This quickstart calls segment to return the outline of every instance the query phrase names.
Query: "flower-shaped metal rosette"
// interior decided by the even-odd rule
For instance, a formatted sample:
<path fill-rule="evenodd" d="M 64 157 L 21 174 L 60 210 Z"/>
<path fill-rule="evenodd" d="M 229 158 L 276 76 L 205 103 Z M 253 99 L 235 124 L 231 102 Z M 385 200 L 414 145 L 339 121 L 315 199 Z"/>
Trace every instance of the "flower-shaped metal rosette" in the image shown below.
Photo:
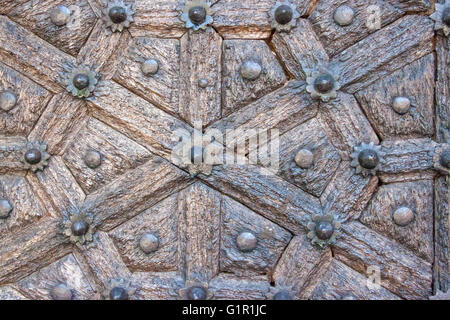
<path fill-rule="evenodd" d="M 446 0 L 444 4 L 435 3 L 435 12 L 429 16 L 429 17 L 435 21 L 435 25 L 434 29 L 437 30 L 442 30 L 445 35 L 445 36 L 449 36 L 450 32 L 450 0 Z"/>
<path fill-rule="evenodd" d="M 336 98 L 337 92 L 340 88 L 339 75 L 332 71 L 322 66 L 318 66 L 315 70 L 305 70 L 307 78 L 306 79 L 307 85 L 306 89 L 311 95 L 312 99 L 319 99 L 323 102 L 328 102 L 331 100 Z"/>
<path fill-rule="evenodd" d="M 385 153 L 381 151 L 381 146 L 375 145 L 372 141 L 368 144 L 363 142 L 361 145 L 355 146 L 353 151 L 350 156 L 352 160 L 351 162 L 351 166 L 355 167 L 357 174 L 361 173 L 363 176 L 372 175 L 376 175 L 378 169 L 380 165 L 384 161 L 383 157 Z"/>
<path fill-rule="evenodd" d="M 108 280 L 102 293 L 103 298 L 106 300 L 131 300 L 137 289 L 132 283 L 129 279 L 119 278 L 115 279 L 110 279 Z"/>
<path fill-rule="evenodd" d="M 45 143 L 38 141 L 34 142 L 27 142 L 25 146 L 23 147 L 22 152 L 23 153 L 22 160 L 25 166 L 25 168 L 34 172 L 41 170 L 41 171 L 48 165 L 48 161 L 51 156 L 47 151 L 47 146 Z"/>
<path fill-rule="evenodd" d="M 329 214 L 325 215 L 314 215 L 311 220 L 311 221 L 307 226 L 309 231 L 307 236 L 311 241 L 312 244 L 317 246 L 320 248 L 324 248 L 330 244 L 334 244 L 336 240 L 336 234 L 341 226 L 340 222 L 336 221 L 333 215 Z"/>
<path fill-rule="evenodd" d="M 78 245 L 84 245 L 88 243 L 93 241 L 93 236 L 95 232 L 95 228 L 93 224 L 94 221 L 93 216 L 87 213 L 83 212 L 76 208 L 69 209 L 69 211 L 63 222 L 63 234 L 68 237 L 73 244 Z"/>
<path fill-rule="evenodd" d="M 296 27 L 297 21 L 301 14 L 297 10 L 296 5 L 289 2 L 277 2 L 271 9 L 268 14 L 272 29 L 274 29 L 279 32 L 289 32 L 292 28 Z"/>
<path fill-rule="evenodd" d="M 270 287 L 269 292 L 265 295 L 268 300 L 294 300 L 294 299 L 296 295 L 296 291 L 293 287 L 289 286 L 283 286 L 277 285 L 273 287 Z"/>
<path fill-rule="evenodd" d="M 210 3 L 208 1 L 200 0 L 188 0 L 185 5 L 182 13 L 180 17 L 181 20 L 186 23 L 186 28 L 192 28 L 193 30 L 206 29 L 207 26 L 213 23 L 212 11 Z"/>
<path fill-rule="evenodd" d="M 87 66 L 83 65 L 77 66 L 72 66 L 66 76 L 65 80 L 66 88 L 73 96 L 81 98 L 85 98 L 89 97 L 94 90 L 96 85 L 98 81 L 99 76 L 96 72 L 92 70 Z"/>
<path fill-rule="evenodd" d="M 212 292 L 208 290 L 208 283 L 188 280 L 185 284 L 185 287 L 179 290 L 179 295 L 180 299 L 185 300 L 208 300 L 212 298 L 213 296 Z"/>
<path fill-rule="evenodd" d="M 133 16 L 134 12 L 132 9 L 132 4 L 126 5 L 123 0 L 115 0 L 113 1 L 109 1 L 103 11 L 103 20 L 105 21 L 106 27 L 110 27 L 112 32 L 116 32 L 117 31 L 122 32 L 124 28 L 128 28 L 133 20 L 134 22 Z"/>

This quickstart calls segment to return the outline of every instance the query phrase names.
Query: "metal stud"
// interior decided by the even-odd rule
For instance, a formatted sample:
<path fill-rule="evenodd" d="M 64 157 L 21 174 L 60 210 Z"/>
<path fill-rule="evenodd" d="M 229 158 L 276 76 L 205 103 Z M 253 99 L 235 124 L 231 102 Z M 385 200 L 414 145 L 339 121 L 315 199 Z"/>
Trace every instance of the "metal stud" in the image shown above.
<path fill-rule="evenodd" d="M 310 168 L 313 163 L 313 156 L 312 152 L 307 149 L 301 149 L 296 155 L 294 160 L 299 167 L 303 169 L 307 169 Z"/>
<path fill-rule="evenodd" d="M 319 76 L 314 80 L 314 87 L 317 92 L 324 94 L 330 92 L 334 87 L 334 79 L 332 75 L 330 74 L 323 74 Z"/>
<path fill-rule="evenodd" d="M 89 225 L 86 221 L 82 220 L 78 220 L 73 222 L 71 227 L 72 233 L 76 236 L 81 236 L 85 235 L 88 231 L 89 229 Z"/>
<path fill-rule="evenodd" d="M 377 153 L 375 150 L 371 149 L 365 149 L 360 152 L 358 156 L 358 161 L 361 166 L 362 167 L 366 169 L 372 169 L 376 168 L 379 162 L 379 158 Z"/>
<path fill-rule="evenodd" d="M 207 15 L 206 9 L 204 7 L 200 6 L 196 6 L 191 8 L 190 7 L 188 14 L 189 14 L 189 18 L 194 24 L 198 25 L 202 24 L 205 20 Z"/>
<path fill-rule="evenodd" d="M 254 61 L 250 60 L 248 60 L 243 63 L 240 70 L 241 75 L 244 79 L 251 80 L 256 80 L 260 75 L 262 71 L 262 68 L 260 64 Z"/>
<path fill-rule="evenodd" d="M 50 18 L 53 24 L 57 26 L 62 26 L 68 23 L 69 21 L 70 16 L 71 12 L 66 6 L 62 5 L 58 5 L 52 10 L 50 14 Z"/>
<path fill-rule="evenodd" d="M 193 286 L 189 288 L 188 287 L 186 294 L 187 299 L 192 300 L 205 300 L 207 297 L 207 292 L 205 288 L 200 286 Z"/>
<path fill-rule="evenodd" d="M 123 22 L 126 21 L 127 17 L 126 8 L 119 6 L 115 6 L 111 8 L 110 7 L 108 14 L 112 22 L 118 24 Z"/>
<path fill-rule="evenodd" d="M 13 209 L 13 207 L 9 201 L 5 199 L 0 199 L 0 219 L 4 219 L 8 218 L 10 214 Z"/>
<path fill-rule="evenodd" d="M 101 165 L 102 157 L 100 153 L 97 151 L 91 150 L 87 152 L 84 158 L 84 161 L 87 166 L 92 169 L 94 169 L 100 166 Z"/>
<path fill-rule="evenodd" d="M 350 7 L 346 5 L 342 5 L 335 10 L 333 18 L 334 18 L 335 23 L 341 26 L 345 26 L 350 25 L 353 21 L 353 19 L 355 14 L 354 10 Z"/>
<path fill-rule="evenodd" d="M 201 79 L 199 79 L 198 82 L 198 86 L 201 88 L 206 88 L 208 85 L 208 80 L 203 78 Z"/>
<path fill-rule="evenodd" d="M 406 207 L 399 207 L 394 212 L 392 217 L 395 223 L 400 226 L 406 226 L 411 223 L 414 219 L 414 213 L 410 208 Z"/>
<path fill-rule="evenodd" d="M 403 114 L 407 113 L 409 109 L 411 104 L 409 99 L 405 97 L 395 97 L 393 100 L 392 104 L 392 108 L 395 112 L 399 114 Z"/>
<path fill-rule="evenodd" d="M 85 74 L 77 74 L 73 79 L 73 84 L 77 89 L 82 90 L 88 87 L 89 85 L 89 76 Z"/>
<path fill-rule="evenodd" d="M 139 245 L 140 249 L 145 253 L 148 254 L 153 252 L 157 250 L 159 246 L 159 238 L 155 235 L 151 233 L 146 233 L 140 238 Z"/>
<path fill-rule="evenodd" d="M 239 250 L 243 252 L 249 252 L 255 249 L 257 245 L 257 239 L 255 235 L 253 233 L 249 232 L 241 232 L 236 239 L 236 243 Z"/>
<path fill-rule="evenodd" d="M 159 68 L 159 63 L 154 59 L 146 59 L 141 65 L 141 69 L 142 73 L 146 76 L 150 76 L 155 74 L 158 72 Z"/>
<path fill-rule="evenodd" d="M 109 298 L 112 300 L 127 300 L 129 299 L 129 295 L 126 289 L 125 289 L 121 287 L 115 287 L 111 289 L 109 293 Z"/>
<path fill-rule="evenodd" d="M 16 96 L 12 91 L 8 90 L 5 90 L 0 93 L 0 108 L 5 111 L 7 112 L 14 108 L 17 102 L 17 100 Z"/>
<path fill-rule="evenodd" d="M 315 227 L 315 232 L 317 236 L 320 240 L 326 240 L 330 239 L 333 234 L 334 230 L 334 227 L 332 222 L 328 221 L 321 221 L 317 223 Z"/>
<path fill-rule="evenodd" d="M 442 152 L 440 156 L 440 163 L 442 166 L 447 168 L 450 169 L 450 150 L 446 150 Z"/>
<path fill-rule="evenodd" d="M 293 11 L 291 7 L 291 6 L 283 4 L 278 7 L 277 8 L 275 11 L 275 19 L 279 24 L 283 25 L 287 24 L 292 20 L 293 16 Z"/>
<path fill-rule="evenodd" d="M 278 291 L 273 297 L 273 300 L 292 300 L 292 298 L 289 292 L 285 290 L 280 290 L 282 291 Z"/>
<path fill-rule="evenodd" d="M 73 293 L 71 289 L 64 284 L 59 284 L 52 288 L 52 289 L 50 292 L 50 296 L 51 296 L 53 300 L 72 300 L 73 298 Z"/>
<path fill-rule="evenodd" d="M 37 164 L 41 161 L 42 157 L 42 154 L 39 149 L 33 148 L 29 149 L 25 152 L 24 158 L 26 162 L 32 165 Z"/>

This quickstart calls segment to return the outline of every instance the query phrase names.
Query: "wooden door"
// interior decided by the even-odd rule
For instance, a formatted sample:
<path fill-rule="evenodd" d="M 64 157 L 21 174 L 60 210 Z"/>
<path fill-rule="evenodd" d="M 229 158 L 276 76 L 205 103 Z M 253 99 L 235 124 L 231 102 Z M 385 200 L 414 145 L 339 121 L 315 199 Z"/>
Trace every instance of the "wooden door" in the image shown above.
<path fill-rule="evenodd" d="M 0 0 L 0 299 L 412 299 L 445 298 L 448 287 L 449 257 L 448 177 L 450 165 L 449 54 L 448 46 L 450 1 L 396 0 L 292 0 L 280 3 L 274 0 L 216 0 L 211 2 L 166 0 L 68 0 L 22 1 Z M 217 156 L 213 162 L 204 161 L 211 154 Z"/>

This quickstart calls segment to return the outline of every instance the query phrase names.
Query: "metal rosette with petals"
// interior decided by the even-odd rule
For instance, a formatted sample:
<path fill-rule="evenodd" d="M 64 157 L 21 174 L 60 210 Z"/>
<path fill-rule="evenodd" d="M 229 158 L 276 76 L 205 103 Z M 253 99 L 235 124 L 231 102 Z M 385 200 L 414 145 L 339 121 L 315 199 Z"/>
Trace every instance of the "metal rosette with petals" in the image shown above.
<path fill-rule="evenodd" d="M 289 2 L 277 2 L 271 9 L 268 14 L 272 29 L 274 29 L 279 32 L 289 32 L 292 28 L 296 27 L 297 21 L 301 14 L 297 10 L 296 5 Z"/>
<path fill-rule="evenodd" d="M 307 236 L 311 241 L 312 244 L 317 246 L 320 248 L 325 248 L 327 245 L 334 244 L 336 240 L 336 234 L 341 226 L 340 222 L 336 221 L 333 215 L 329 214 L 324 215 L 314 215 L 311 220 L 307 226 L 309 231 Z"/>
<path fill-rule="evenodd" d="M 359 174 L 360 173 L 364 176 L 372 175 L 376 175 L 378 169 L 380 165 L 384 160 L 384 152 L 381 151 L 381 146 L 375 145 L 372 141 L 368 144 L 363 142 L 362 144 L 354 147 L 354 152 L 352 152 L 350 156 L 352 160 L 350 165 L 356 168 L 356 173 Z"/>
<path fill-rule="evenodd" d="M 23 154 L 22 160 L 26 168 L 27 169 L 33 172 L 40 170 L 42 171 L 48 165 L 48 161 L 51 156 L 47 151 L 47 146 L 45 143 L 38 141 L 34 142 L 27 142 L 22 150 Z"/>
<path fill-rule="evenodd" d="M 124 28 L 128 28 L 134 20 L 133 18 L 134 12 L 131 4 L 127 4 L 122 0 L 114 0 L 107 3 L 106 7 L 103 11 L 103 19 L 105 22 L 107 28 L 109 27 L 112 32 L 123 32 Z"/>
<path fill-rule="evenodd" d="M 181 20 L 186 23 L 186 28 L 195 30 L 204 29 L 209 25 L 213 23 L 212 11 L 210 2 L 202 0 L 188 0 L 185 5 L 183 9 L 182 13 L 180 17 Z"/>
<path fill-rule="evenodd" d="M 85 65 L 81 65 L 77 66 L 67 66 L 68 70 L 65 76 L 66 90 L 70 92 L 73 96 L 81 98 L 86 98 L 90 96 L 94 90 L 97 83 L 98 83 L 99 75 L 89 67 Z"/>
<path fill-rule="evenodd" d="M 450 0 L 446 0 L 444 4 L 435 3 L 435 12 L 429 16 L 429 17 L 435 21 L 435 25 L 434 29 L 437 30 L 442 30 L 444 34 L 448 37 L 450 34 Z"/>
<path fill-rule="evenodd" d="M 68 237 L 73 244 L 78 245 L 85 245 L 93 241 L 94 238 L 95 228 L 93 224 L 94 220 L 93 216 L 87 213 L 83 212 L 77 208 L 71 208 L 68 212 L 63 221 L 62 226 L 63 230 L 63 234 Z"/>
<path fill-rule="evenodd" d="M 287 286 L 280 286 L 276 285 L 278 286 L 270 287 L 269 291 L 266 295 L 267 300 L 294 300 L 294 299 L 296 292 L 293 287 Z"/>
<path fill-rule="evenodd" d="M 181 300 L 208 300 L 212 298 L 213 296 L 212 291 L 211 293 L 208 289 L 208 284 L 204 282 L 191 281 L 189 280 L 185 282 L 185 287 L 179 290 L 179 296 Z"/>
<path fill-rule="evenodd" d="M 117 279 L 109 279 L 106 284 L 105 288 L 102 293 L 103 298 L 106 300 L 131 300 L 134 294 L 136 293 L 137 289 L 130 280 L 121 278 Z"/>
<path fill-rule="evenodd" d="M 333 99 L 337 98 L 337 91 L 340 89 L 339 76 L 336 72 L 327 68 L 323 66 L 317 66 L 316 69 L 312 69 L 305 70 L 306 74 L 306 79 L 307 85 L 306 89 L 313 99 L 319 99 L 323 102 L 328 102 Z"/>

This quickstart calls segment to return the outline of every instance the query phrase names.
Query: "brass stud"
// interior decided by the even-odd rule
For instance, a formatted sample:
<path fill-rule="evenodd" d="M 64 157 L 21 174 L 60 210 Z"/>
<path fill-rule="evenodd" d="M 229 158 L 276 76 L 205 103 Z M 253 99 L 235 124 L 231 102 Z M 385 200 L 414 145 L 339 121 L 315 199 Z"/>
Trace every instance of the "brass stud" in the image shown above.
<path fill-rule="evenodd" d="M 241 232 L 236 239 L 236 243 L 239 250 L 243 252 L 249 252 L 255 249 L 257 245 L 257 239 L 255 235 L 253 233 L 249 232 Z"/>
<path fill-rule="evenodd" d="M 91 150 L 87 152 L 84 158 L 84 161 L 87 166 L 92 169 L 94 169 L 100 166 L 101 165 L 102 157 L 100 153 L 97 151 Z"/>
<path fill-rule="evenodd" d="M 392 217 L 394 221 L 398 226 L 402 226 L 402 227 L 406 226 L 411 223 L 414 219 L 414 213 L 410 208 L 406 207 L 403 206 L 396 209 Z"/>
<path fill-rule="evenodd" d="M 10 111 L 12 109 L 16 106 L 17 102 L 17 98 L 15 94 L 11 91 L 9 90 L 5 90 L 0 93 L 0 108 L 6 112 Z"/>
<path fill-rule="evenodd" d="M 141 65 L 141 69 L 142 73 L 146 76 L 150 76 L 155 74 L 158 72 L 159 68 L 159 63 L 154 59 L 146 59 Z"/>
<path fill-rule="evenodd" d="M 140 238 L 139 245 L 140 249 L 145 253 L 148 254 L 156 251 L 159 247 L 159 238 L 154 234 L 150 233 L 146 233 Z"/>
<path fill-rule="evenodd" d="M 52 289 L 50 292 L 50 296 L 51 296 L 53 300 L 72 300 L 73 298 L 73 293 L 71 289 L 64 284 L 59 284 L 52 288 Z"/>
<path fill-rule="evenodd" d="M 395 97 L 393 100 L 391 108 L 397 113 L 402 115 L 408 112 L 409 109 L 411 104 L 409 99 L 405 97 Z"/>
<path fill-rule="evenodd" d="M 260 75 L 262 71 L 262 68 L 260 64 L 254 61 L 250 60 L 243 62 L 240 71 L 242 78 L 246 79 L 247 80 L 256 80 Z"/>
<path fill-rule="evenodd" d="M 66 6 L 62 5 L 59 5 L 54 8 L 53 9 L 50 14 L 50 18 L 53 24 L 57 26 L 62 26 L 68 23 L 70 18 L 71 12 Z"/>
<path fill-rule="evenodd" d="M 296 155 L 294 159 L 294 160 L 299 167 L 303 169 L 307 169 L 311 167 L 313 163 L 313 155 L 311 151 L 307 149 L 301 149 Z"/>
<path fill-rule="evenodd" d="M 336 9 L 333 16 L 335 23 L 341 26 L 346 26 L 350 25 L 353 21 L 353 20 L 355 14 L 354 10 L 350 7 L 346 5 L 342 5 Z"/>
<path fill-rule="evenodd" d="M 206 88 L 208 85 L 208 80 L 203 78 L 201 79 L 199 79 L 198 82 L 198 86 L 201 88 Z"/>
<path fill-rule="evenodd" d="M 4 219 L 8 218 L 10 214 L 13 209 L 13 207 L 9 201 L 5 199 L 0 199 L 0 219 Z"/>
<path fill-rule="evenodd" d="M 24 158 L 27 163 L 33 165 L 40 163 L 40 162 L 42 158 L 42 154 L 40 150 L 36 148 L 30 148 L 32 149 L 28 149 L 25 153 Z"/>

